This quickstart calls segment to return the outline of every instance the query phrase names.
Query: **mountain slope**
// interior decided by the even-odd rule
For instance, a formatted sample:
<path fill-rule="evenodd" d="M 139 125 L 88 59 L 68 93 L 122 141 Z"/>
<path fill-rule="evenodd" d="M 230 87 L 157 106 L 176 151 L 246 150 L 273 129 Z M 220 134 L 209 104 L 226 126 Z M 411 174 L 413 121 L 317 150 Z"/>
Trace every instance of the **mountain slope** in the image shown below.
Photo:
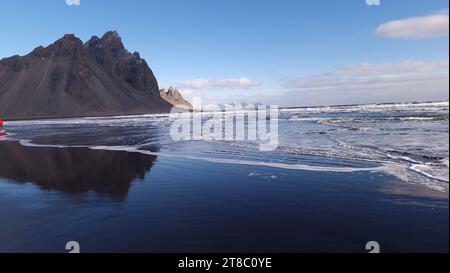
<path fill-rule="evenodd" d="M 157 81 L 145 60 L 141 59 L 138 53 L 131 54 L 125 49 L 117 32 L 108 32 L 101 38 L 93 37 L 84 45 L 81 40 L 73 35 L 67 35 L 45 48 L 40 46 L 24 57 L 16 56 L 0 60 L 0 118 L 9 119 L 36 118 L 67 117 L 105 115 L 153 113 L 169 112 L 172 107 L 170 103 L 160 97 Z"/>
<path fill-rule="evenodd" d="M 168 90 L 162 89 L 160 92 L 161 97 L 168 102 L 173 105 L 182 110 L 189 110 L 189 111 L 193 110 L 193 106 L 186 100 L 183 97 L 180 92 L 176 89 L 172 87 L 169 87 Z"/>

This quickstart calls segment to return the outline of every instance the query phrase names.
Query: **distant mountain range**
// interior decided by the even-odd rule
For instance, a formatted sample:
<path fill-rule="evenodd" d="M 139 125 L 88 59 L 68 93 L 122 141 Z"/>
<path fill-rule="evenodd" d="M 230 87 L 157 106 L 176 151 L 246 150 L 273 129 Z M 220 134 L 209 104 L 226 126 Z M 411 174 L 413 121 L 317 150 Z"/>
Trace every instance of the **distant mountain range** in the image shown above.
<path fill-rule="evenodd" d="M 159 113 L 169 112 L 175 103 L 185 108 L 191 108 L 190 104 L 174 88 L 164 92 L 160 92 L 156 78 L 145 60 L 141 58 L 138 52 L 130 53 L 124 46 L 118 33 L 113 30 L 104 34 L 101 38 L 94 36 L 85 44 L 72 34 L 68 34 L 47 47 L 40 46 L 27 55 L 23 56 L 14 56 L 0 60 L 0 118 L 8 119 L 48 118 L 111 115 Z"/>

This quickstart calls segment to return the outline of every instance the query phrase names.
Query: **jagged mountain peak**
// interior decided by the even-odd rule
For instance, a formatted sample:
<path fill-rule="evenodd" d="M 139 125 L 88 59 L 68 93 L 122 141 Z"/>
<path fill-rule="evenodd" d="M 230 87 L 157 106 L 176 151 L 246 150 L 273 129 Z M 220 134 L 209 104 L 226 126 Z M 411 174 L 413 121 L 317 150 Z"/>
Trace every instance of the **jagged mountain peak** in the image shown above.
<path fill-rule="evenodd" d="M 180 91 L 175 88 L 171 86 L 167 89 L 161 89 L 160 92 L 161 97 L 170 103 L 181 109 L 192 110 L 193 108 L 191 104 L 191 103 L 184 99 Z"/>
<path fill-rule="evenodd" d="M 121 38 L 118 32 L 114 30 L 115 31 L 107 31 L 102 37 L 102 38 L 107 39 L 120 39 L 121 41 Z"/>
<path fill-rule="evenodd" d="M 83 43 L 80 38 L 77 37 L 73 34 L 65 34 L 62 38 L 58 39 L 53 45 L 66 46 L 77 46 L 82 47 L 83 45 Z"/>
<path fill-rule="evenodd" d="M 84 45 L 87 50 L 91 55 L 95 57 L 97 61 L 101 64 L 106 64 L 106 66 L 112 66 L 111 62 L 116 61 L 126 56 L 132 55 L 125 47 L 119 35 L 116 31 L 109 31 L 104 34 L 101 38 L 94 36 Z"/>
<path fill-rule="evenodd" d="M 138 52 L 130 53 L 123 44 L 119 34 L 115 31 L 111 31 L 104 34 L 101 38 L 94 36 L 84 44 L 80 39 L 73 34 L 67 34 L 47 47 L 38 47 L 26 56 L 16 56 L 0 60 L 0 82 L 5 83 L 0 86 L 0 117 L 6 119 L 67 117 L 165 112 L 169 112 L 173 105 L 182 100 L 176 96 L 178 101 L 164 98 L 160 95 L 158 84 L 156 78 L 146 62 Z"/>
<path fill-rule="evenodd" d="M 53 55 L 70 56 L 76 55 L 78 56 L 82 54 L 83 49 L 84 45 L 80 38 L 77 37 L 73 34 L 66 34 L 61 38 L 57 40 L 52 44 L 45 48 L 43 47 L 37 47 L 32 53 L 36 56 L 41 57 L 45 57 L 49 55 Z"/>

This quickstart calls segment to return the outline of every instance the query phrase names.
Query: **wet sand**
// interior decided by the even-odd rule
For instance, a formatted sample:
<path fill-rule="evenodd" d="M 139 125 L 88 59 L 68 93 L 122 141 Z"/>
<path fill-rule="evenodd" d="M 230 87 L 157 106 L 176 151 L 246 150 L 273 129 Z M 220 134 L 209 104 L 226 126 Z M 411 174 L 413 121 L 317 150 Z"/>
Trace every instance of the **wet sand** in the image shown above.
<path fill-rule="evenodd" d="M 82 252 L 325 252 L 365 252 L 365 242 L 379 241 L 382 252 L 448 252 L 448 193 L 438 192 L 419 185 L 408 184 L 385 174 L 369 172 L 339 173 L 303 171 L 216 163 L 116 151 L 91 150 L 87 148 L 60 148 L 24 147 L 16 142 L 0 141 L 0 252 L 65 252 L 65 242 L 74 240 L 80 243 Z"/>

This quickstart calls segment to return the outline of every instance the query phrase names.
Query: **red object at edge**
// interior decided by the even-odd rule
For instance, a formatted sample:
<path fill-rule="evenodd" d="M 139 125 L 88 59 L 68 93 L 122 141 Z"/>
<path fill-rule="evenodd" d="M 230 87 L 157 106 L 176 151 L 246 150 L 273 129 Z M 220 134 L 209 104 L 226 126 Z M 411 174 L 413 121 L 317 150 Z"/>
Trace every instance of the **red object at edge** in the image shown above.
<path fill-rule="evenodd" d="M 2 127 L 4 123 L 2 119 L 0 119 L 0 127 Z"/>

